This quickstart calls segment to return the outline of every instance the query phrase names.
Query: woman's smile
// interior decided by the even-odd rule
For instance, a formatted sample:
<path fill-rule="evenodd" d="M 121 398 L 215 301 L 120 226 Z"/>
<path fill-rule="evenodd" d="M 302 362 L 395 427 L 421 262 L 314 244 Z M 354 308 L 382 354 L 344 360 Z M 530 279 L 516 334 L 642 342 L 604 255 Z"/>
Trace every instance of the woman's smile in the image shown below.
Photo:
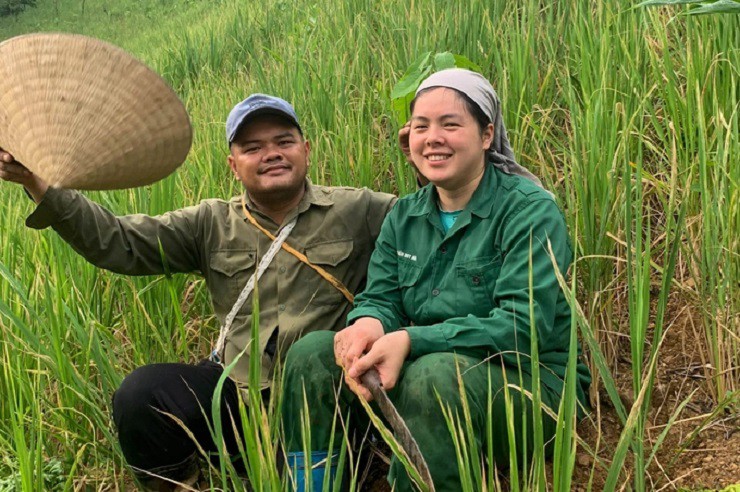
<path fill-rule="evenodd" d="M 425 155 L 425 158 L 429 161 L 433 163 L 438 164 L 443 162 L 450 158 L 453 154 L 446 154 L 434 153 L 436 154 L 431 154 Z"/>

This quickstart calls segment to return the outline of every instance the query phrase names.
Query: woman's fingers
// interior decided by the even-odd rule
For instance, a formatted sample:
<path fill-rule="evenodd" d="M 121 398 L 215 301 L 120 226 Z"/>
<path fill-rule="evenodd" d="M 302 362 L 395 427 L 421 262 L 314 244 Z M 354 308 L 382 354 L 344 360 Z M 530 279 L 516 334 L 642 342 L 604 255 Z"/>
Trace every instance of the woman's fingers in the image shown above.
<path fill-rule="evenodd" d="M 334 340 L 334 351 L 336 363 L 348 369 L 354 362 L 358 358 L 364 353 L 369 350 L 376 341 L 383 336 L 383 330 L 382 325 L 378 320 L 371 318 L 361 318 L 355 322 L 352 326 L 347 327 L 336 334 Z"/>
<path fill-rule="evenodd" d="M 349 375 L 345 373 L 345 381 L 348 387 L 352 392 L 368 401 L 372 401 L 373 397 L 369 390 L 364 386 L 357 380 L 349 377 Z"/>
<path fill-rule="evenodd" d="M 365 349 L 365 343 L 349 328 L 339 332 L 335 335 L 334 344 L 335 359 L 338 365 L 347 368 L 352 364 L 354 358 L 359 357 Z"/>
<path fill-rule="evenodd" d="M 335 334 L 334 339 L 334 349 L 335 361 L 338 365 L 342 365 L 345 350 L 344 336 L 343 334 L 344 330 L 343 330 Z"/>
<path fill-rule="evenodd" d="M 410 339 L 408 333 L 404 330 L 400 330 L 386 335 L 377 341 L 369 352 L 355 361 L 348 371 L 348 376 L 357 380 L 369 369 L 373 366 L 378 371 L 383 387 L 390 389 L 394 387 L 397 381 L 404 362 L 408 356 L 410 351 Z"/>
<path fill-rule="evenodd" d="M 410 131 L 410 122 L 408 122 L 398 131 L 398 138 L 399 146 L 402 151 L 406 157 L 407 161 L 411 162 L 410 151 L 409 137 Z"/>
<path fill-rule="evenodd" d="M 383 328 L 381 323 L 373 318 L 361 318 L 352 325 L 337 333 L 334 338 L 334 353 L 336 362 L 345 370 L 345 380 L 348 386 L 353 392 L 369 401 L 373 398 L 368 389 L 361 384 L 358 377 L 371 366 L 375 356 L 368 358 L 369 353 L 381 353 L 373 350 L 374 344 L 383 338 Z M 363 367 L 362 371 L 356 376 L 351 376 L 349 371 L 356 371 L 358 367 Z"/>
<path fill-rule="evenodd" d="M 343 365 L 348 368 L 352 366 L 355 361 L 360 358 L 367 348 L 367 344 L 360 340 L 354 340 L 354 341 L 345 352 L 343 360 Z"/>

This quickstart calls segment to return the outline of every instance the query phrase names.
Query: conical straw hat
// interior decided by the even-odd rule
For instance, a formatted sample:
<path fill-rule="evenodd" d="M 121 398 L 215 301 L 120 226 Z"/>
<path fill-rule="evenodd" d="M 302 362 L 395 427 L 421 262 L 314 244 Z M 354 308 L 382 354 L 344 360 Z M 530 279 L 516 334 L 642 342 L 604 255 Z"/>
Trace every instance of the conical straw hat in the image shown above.
<path fill-rule="evenodd" d="M 0 43 L 0 146 L 54 187 L 97 190 L 128 188 L 152 183 L 170 174 L 185 160 L 192 140 L 192 131 L 187 112 L 175 93 L 157 74 L 123 50 L 105 42 L 80 35 L 46 33 L 19 36 Z"/>

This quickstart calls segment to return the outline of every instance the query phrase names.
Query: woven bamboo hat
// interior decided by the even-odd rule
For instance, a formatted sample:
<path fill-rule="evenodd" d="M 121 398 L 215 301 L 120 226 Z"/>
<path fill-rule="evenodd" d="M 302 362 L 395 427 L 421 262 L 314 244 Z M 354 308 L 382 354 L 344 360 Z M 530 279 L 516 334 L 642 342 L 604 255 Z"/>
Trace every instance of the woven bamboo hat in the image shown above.
<path fill-rule="evenodd" d="M 122 49 L 102 41 L 80 35 L 45 33 L 19 36 L 0 43 L 0 145 L 33 172 L 55 187 L 95 190 L 130 188 L 152 183 L 170 174 L 185 160 L 191 144 L 192 130 L 187 112 L 175 93 L 158 75 Z"/>

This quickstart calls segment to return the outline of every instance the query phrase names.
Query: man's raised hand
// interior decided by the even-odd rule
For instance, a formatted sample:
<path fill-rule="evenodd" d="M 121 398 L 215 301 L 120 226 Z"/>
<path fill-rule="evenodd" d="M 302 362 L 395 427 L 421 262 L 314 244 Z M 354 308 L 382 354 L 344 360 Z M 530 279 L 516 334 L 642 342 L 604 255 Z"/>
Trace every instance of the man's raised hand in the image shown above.
<path fill-rule="evenodd" d="M 48 184 L 42 179 L 29 170 L 19 162 L 9 153 L 0 148 L 0 179 L 5 181 L 17 183 L 25 187 L 36 203 L 39 203 L 45 194 L 48 188 Z"/>

